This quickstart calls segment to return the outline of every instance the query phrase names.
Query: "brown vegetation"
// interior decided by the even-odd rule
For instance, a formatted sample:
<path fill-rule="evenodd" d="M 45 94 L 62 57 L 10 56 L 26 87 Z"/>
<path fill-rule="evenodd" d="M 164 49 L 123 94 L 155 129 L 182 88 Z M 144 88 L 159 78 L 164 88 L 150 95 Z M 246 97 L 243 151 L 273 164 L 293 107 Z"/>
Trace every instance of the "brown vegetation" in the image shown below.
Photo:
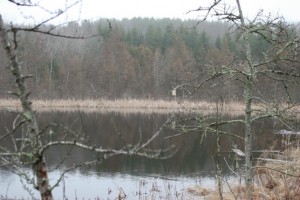
<path fill-rule="evenodd" d="M 273 159 L 269 159 L 263 163 L 259 162 L 257 166 L 255 167 L 256 171 L 257 187 L 258 185 L 257 192 L 258 197 L 266 199 L 284 199 L 295 200 L 300 199 L 300 149 L 294 147 L 286 150 L 281 154 L 276 155 Z"/>
<path fill-rule="evenodd" d="M 255 178 L 254 195 L 254 199 L 261 200 L 280 200 L 284 199 L 293 200 L 300 200 L 300 149 L 293 147 L 275 155 L 268 155 L 269 157 L 272 156 L 272 159 L 259 159 L 259 161 L 255 167 Z M 241 200 L 245 199 L 245 187 L 240 185 L 235 185 L 231 183 L 227 188 L 223 195 L 224 200 L 238 199 Z M 209 190 L 198 186 L 194 187 L 190 188 L 189 187 L 187 191 L 195 196 L 200 196 L 207 200 L 213 200 L 218 199 L 219 196 L 217 190 Z"/>
<path fill-rule="evenodd" d="M 33 100 L 33 109 L 38 112 L 61 111 L 67 112 L 68 111 L 100 112 L 107 112 L 111 111 L 118 112 L 134 113 L 135 112 L 150 113 L 154 113 L 187 112 L 201 112 L 205 114 L 211 114 L 215 112 L 215 104 L 210 102 L 203 101 L 199 102 L 186 100 L 182 101 L 170 100 L 171 101 L 163 100 L 139 99 L 119 99 L 115 100 L 97 99 L 85 99 L 83 100 L 71 99 L 39 100 Z M 20 109 L 20 104 L 17 100 L 11 99 L 0 99 L 0 110 L 16 110 Z M 240 115 L 242 111 L 242 104 L 238 102 L 232 102 L 225 105 L 225 111 L 230 115 Z"/>
<path fill-rule="evenodd" d="M 176 100 L 170 100 L 138 99 L 117 99 L 113 100 L 103 99 L 48 99 L 50 100 L 33 99 L 32 102 L 34 110 L 38 112 L 51 112 L 55 111 L 64 112 L 75 112 L 79 111 L 84 112 L 109 112 L 132 113 L 169 113 L 173 112 L 192 113 L 200 113 L 206 115 L 214 114 L 216 111 L 215 102 L 204 101 Z M 224 113 L 229 116 L 238 116 L 243 115 L 243 103 L 235 101 L 236 102 L 228 102 L 224 104 Z M 0 99 L 0 110 L 5 111 L 16 111 L 21 109 L 20 101 L 10 98 L 12 99 Z M 257 110 L 264 111 L 264 105 L 257 104 L 253 106 Z M 296 106 L 292 108 L 287 108 L 294 113 L 299 112 L 299 107 Z M 284 106 L 282 103 L 280 107 Z"/>

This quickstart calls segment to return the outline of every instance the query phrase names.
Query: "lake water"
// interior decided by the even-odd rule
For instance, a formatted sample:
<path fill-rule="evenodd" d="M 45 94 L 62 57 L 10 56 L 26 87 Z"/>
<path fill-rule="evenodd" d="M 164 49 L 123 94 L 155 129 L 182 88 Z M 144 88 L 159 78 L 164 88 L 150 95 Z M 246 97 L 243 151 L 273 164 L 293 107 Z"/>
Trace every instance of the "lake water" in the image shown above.
<path fill-rule="evenodd" d="M 208 134 L 201 144 L 201 133 L 193 133 L 167 139 L 164 137 L 176 134 L 174 130 L 170 129 L 166 129 L 160 134 L 162 135 L 149 146 L 152 148 L 164 148 L 175 144 L 179 151 L 171 158 L 166 160 L 143 159 L 136 157 L 116 156 L 99 164 L 78 169 L 67 174 L 63 182 L 54 191 L 55 199 L 63 199 L 64 192 L 69 199 L 93 199 L 97 197 L 101 199 L 115 199 L 118 195 L 124 191 L 128 199 L 139 199 L 139 194 L 145 194 L 150 195 L 151 189 L 156 188 L 161 191 L 160 195 L 186 195 L 183 191 L 192 186 L 201 184 L 207 187 L 214 187 L 215 161 L 216 152 L 215 145 L 215 136 L 212 134 Z M 83 133 L 87 135 L 89 140 L 95 144 L 104 147 L 113 147 L 117 148 L 122 145 L 117 132 L 123 136 L 127 143 L 134 144 L 139 141 L 141 134 L 144 141 L 158 130 L 172 114 L 128 114 L 112 112 L 106 113 L 62 112 L 56 112 L 52 113 L 38 113 L 41 128 L 45 127 L 49 122 L 62 124 L 79 133 Z M 74 162 L 81 162 L 93 159 L 91 152 L 74 149 L 71 154 L 59 168 L 55 169 L 54 166 L 62 160 L 69 151 L 61 147 L 57 147 L 48 152 L 46 156 L 47 163 L 50 167 L 50 177 L 52 186 L 65 168 L 72 166 Z M 7 196 L 11 198 L 31 198 L 23 187 L 18 176 L 14 175 L 6 169 L 0 169 L 0 198 Z M 255 124 L 254 130 L 255 134 L 254 141 L 255 144 L 254 149 L 261 150 L 268 148 L 276 141 L 280 141 L 281 137 L 272 133 L 279 128 L 269 121 Z M 222 155 L 227 159 L 229 163 L 233 163 L 233 153 L 230 153 L 233 144 L 237 144 L 240 149 L 243 149 L 243 142 L 236 139 L 226 137 L 222 137 Z M 10 128 L 14 119 L 16 114 L 2 111 L 0 114 L 0 134 L 5 133 L 5 128 Z M 233 125 L 235 126 L 225 127 L 226 130 L 242 136 L 243 132 L 243 125 Z M 225 176 L 230 177 L 230 172 L 223 162 Z M 38 193 L 34 192 L 35 197 L 39 197 Z"/>

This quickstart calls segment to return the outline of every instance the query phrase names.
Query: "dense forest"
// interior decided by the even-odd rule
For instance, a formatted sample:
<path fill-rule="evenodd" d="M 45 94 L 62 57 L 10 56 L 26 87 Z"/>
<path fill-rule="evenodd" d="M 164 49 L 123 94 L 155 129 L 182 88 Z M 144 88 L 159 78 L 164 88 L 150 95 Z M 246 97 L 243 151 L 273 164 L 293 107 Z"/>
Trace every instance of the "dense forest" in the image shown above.
<path fill-rule="evenodd" d="M 135 19 L 112 20 L 108 21 L 104 19 L 93 21 L 72 22 L 58 28 L 58 32 L 63 34 L 74 33 L 81 35 L 101 34 L 101 36 L 82 40 L 52 37 L 48 35 L 29 32 L 24 32 L 18 36 L 19 43 L 18 50 L 19 55 L 23 62 L 24 73 L 33 76 L 28 83 L 34 98 L 140 98 L 167 99 L 171 98 L 171 89 L 180 84 L 194 79 L 200 74 L 204 74 L 214 66 L 219 66 L 242 62 L 242 55 L 240 50 L 243 45 L 239 40 L 239 36 L 235 34 L 234 30 L 230 30 L 230 24 L 218 22 L 205 22 L 198 24 L 198 21 L 192 20 L 184 21 L 176 19 L 133 18 Z M 243 94 L 238 82 L 228 81 L 223 76 L 221 79 L 208 82 L 199 93 L 192 97 L 203 100 L 210 100 L 212 93 L 221 93 L 231 100 L 239 100 Z M 250 37 L 251 50 L 256 60 L 262 59 L 263 53 L 268 47 L 268 43 L 259 35 Z M 258 94 L 264 93 L 271 98 L 276 96 L 276 91 L 284 88 L 278 84 L 274 84 L 269 80 L 261 80 L 261 85 L 256 90 Z M 8 97 L 7 93 L 13 85 L 10 81 L 10 77 L 0 75 L 0 97 Z M 188 93 L 178 90 L 179 97 L 185 97 Z M 0 50 L 0 57 L 1 61 L 5 60 L 5 54 Z M 3 65 L 7 66 L 7 62 L 1 62 L 1 70 L 6 69 Z M 291 92 L 298 98 L 297 93 Z M 297 88 L 290 87 L 290 91 Z M 2 71 L 1 74 L 8 74 Z"/>

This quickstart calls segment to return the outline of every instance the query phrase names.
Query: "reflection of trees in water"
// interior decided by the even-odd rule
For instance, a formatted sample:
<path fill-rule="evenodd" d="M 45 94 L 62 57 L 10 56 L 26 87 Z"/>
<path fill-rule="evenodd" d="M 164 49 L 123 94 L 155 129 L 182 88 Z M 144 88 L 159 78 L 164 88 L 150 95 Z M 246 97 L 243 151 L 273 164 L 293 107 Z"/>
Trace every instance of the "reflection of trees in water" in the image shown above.
<path fill-rule="evenodd" d="M 187 134 L 181 136 L 165 139 L 163 137 L 174 134 L 174 130 L 166 129 L 159 140 L 149 146 L 149 148 L 155 148 L 166 147 L 171 144 L 175 144 L 179 150 L 175 156 L 167 160 L 151 160 L 134 157 L 118 156 L 112 158 L 95 167 L 95 170 L 109 172 L 134 173 L 155 173 L 163 175 L 174 174 L 172 175 L 197 173 L 205 175 L 215 171 L 214 160 L 216 154 L 215 137 L 212 133 L 207 135 L 201 144 L 201 138 L 199 133 Z M 103 114 L 97 113 L 45 113 L 39 115 L 42 127 L 47 125 L 46 122 L 50 122 L 67 125 L 72 130 L 88 134 L 91 144 L 99 144 L 104 147 L 120 147 L 122 144 L 116 132 L 122 134 L 127 143 L 133 144 L 139 141 L 141 135 L 143 142 L 157 131 L 169 116 L 168 115 L 154 114 L 147 115 L 141 114 L 130 114 L 126 115 L 115 113 L 107 113 Z M 70 166 L 75 162 L 82 161 L 86 161 L 94 156 L 88 151 L 78 149 L 71 147 L 67 148 L 58 146 L 47 153 L 47 162 L 51 165 L 61 161 L 67 153 L 72 152 L 70 157 L 66 160 L 65 165 Z M 255 133 L 254 139 L 256 144 L 255 149 L 261 150 L 271 146 L 276 138 L 281 138 L 281 136 L 277 136 L 273 134 L 274 130 L 281 128 L 276 126 L 269 120 L 262 123 L 256 123 L 253 130 Z M 237 144 L 240 149 L 243 149 L 243 142 L 238 140 L 226 137 L 221 138 L 223 157 L 234 157 L 225 152 L 230 152 L 233 144 Z M 0 128 L 3 129 L 11 125 L 10 123 L 14 118 L 14 114 L 3 112 L 0 115 Z M 223 127 L 227 131 L 237 134 L 242 135 L 243 131 L 243 125 L 238 125 Z M 54 130 L 57 135 L 61 130 Z M 11 146 L 8 142 L 7 146 Z M 0 130 L 2 132 L 6 131 Z"/>

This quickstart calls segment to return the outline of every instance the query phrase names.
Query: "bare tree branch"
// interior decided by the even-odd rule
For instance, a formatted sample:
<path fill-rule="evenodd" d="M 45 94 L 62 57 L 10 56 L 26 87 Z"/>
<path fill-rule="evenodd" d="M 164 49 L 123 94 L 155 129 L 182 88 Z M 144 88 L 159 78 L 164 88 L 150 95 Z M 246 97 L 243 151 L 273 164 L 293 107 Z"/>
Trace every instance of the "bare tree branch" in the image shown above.
<path fill-rule="evenodd" d="M 1 137 L 0 136 L 0 141 L 4 139 L 12 134 L 16 132 L 16 130 L 24 124 L 26 123 L 26 120 L 23 120 L 21 121 L 16 125 L 15 126 L 13 129 L 13 130 L 10 131 Z"/>
<path fill-rule="evenodd" d="M 31 3 L 31 1 L 29 0 L 7 0 L 10 2 L 18 6 L 27 7 L 34 7 L 38 5 L 36 4 Z"/>

